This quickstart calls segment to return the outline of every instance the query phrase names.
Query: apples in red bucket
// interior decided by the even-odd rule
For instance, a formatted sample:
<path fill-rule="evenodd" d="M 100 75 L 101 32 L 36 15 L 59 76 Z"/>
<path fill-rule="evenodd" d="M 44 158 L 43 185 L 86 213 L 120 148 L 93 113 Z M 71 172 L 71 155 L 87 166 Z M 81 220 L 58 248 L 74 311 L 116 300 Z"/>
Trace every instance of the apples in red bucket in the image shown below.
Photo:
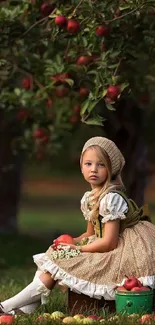
<path fill-rule="evenodd" d="M 70 244 L 74 244 L 73 238 L 69 235 L 68 234 L 64 234 L 60 236 L 54 241 L 54 243 L 56 247 L 62 243 Z"/>

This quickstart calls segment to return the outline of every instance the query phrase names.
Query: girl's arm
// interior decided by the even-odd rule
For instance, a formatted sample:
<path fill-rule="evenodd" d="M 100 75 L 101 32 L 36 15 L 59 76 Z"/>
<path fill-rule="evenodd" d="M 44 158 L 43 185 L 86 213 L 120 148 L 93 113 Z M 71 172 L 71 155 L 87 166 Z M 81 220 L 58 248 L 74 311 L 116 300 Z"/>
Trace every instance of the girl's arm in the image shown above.
<path fill-rule="evenodd" d="M 86 238 L 90 236 L 94 235 L 94 228 L 91 222 L 88 221 L 87 225 L 87 229 L 85 233 L 84 232 L 81 236 L 74 238 L 73 239 L 75 244 L 79 242 L 84 238 Z"/>
<path fill-rule="evenodd" d="M 102 238 L 100 238 L 91 243 L 87 245 L 82 245 L 80 248 L 81 252 L 100 252 L 98 253 L 108 252 L 116 248 L 118 243 L 119 235 L 120 220 L 119 219 L 112 221 L 107 221 L 109 222 L 105 223 L 104 230 L 104 237 Z"/>

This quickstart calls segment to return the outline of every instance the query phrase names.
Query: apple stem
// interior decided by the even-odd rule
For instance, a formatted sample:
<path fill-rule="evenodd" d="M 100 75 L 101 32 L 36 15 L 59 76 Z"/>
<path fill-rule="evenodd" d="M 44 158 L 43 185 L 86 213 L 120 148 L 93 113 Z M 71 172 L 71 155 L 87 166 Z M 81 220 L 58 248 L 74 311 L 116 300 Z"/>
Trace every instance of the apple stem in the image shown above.
<path fill-rule="evenodd" d="M 129 278 L 126 274 L 125 277 L 129 279 Z"/>

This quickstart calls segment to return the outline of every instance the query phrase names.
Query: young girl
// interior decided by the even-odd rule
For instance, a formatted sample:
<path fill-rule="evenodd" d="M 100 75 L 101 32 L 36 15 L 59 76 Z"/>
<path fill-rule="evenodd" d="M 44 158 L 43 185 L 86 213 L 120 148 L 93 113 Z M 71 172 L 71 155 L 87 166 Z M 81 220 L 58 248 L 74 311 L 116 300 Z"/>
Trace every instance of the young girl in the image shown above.
<path fill-rule="evenodd" d="M 143 209 L 138 208 L 135 203 L 127 198 L 124 192 L 124 187 L 121 178 L 121 172 L 125 162 L 123 155 L 112 141 L 103 137 L 93 137 L 86 142 L 82 151 L 80 162 L 82 174 L 91 187 L 91 191 L 85 193 L 81 201 L 81 209 L 87 222 L 87 228 L 85 233 L 74 239 L 74 244 L 68 245 L 62 243 L 60 251 L 55 250 L 55 241 L 46 253 L 39 254 L 34 256 L 34 261 L 38 268 L 34 279 L 28 286 L 15 296 L 5 301 L 1 302 L 1 313 L 7 313 L 13 311 L 21 311 L 25 313 L 32 313 L 41 301 L 43 302 L 50 293 L 56 282 L 60 285 L 67 287 L 76 292 L 84 294 L 99 299 L 103 297 L 107 300 L 111 300 L 115 299 L 115 287 L 122 284 L 127 276 L 135 276 L 146 286 L 155 287 L 155 227 L 143 213 Z"/>

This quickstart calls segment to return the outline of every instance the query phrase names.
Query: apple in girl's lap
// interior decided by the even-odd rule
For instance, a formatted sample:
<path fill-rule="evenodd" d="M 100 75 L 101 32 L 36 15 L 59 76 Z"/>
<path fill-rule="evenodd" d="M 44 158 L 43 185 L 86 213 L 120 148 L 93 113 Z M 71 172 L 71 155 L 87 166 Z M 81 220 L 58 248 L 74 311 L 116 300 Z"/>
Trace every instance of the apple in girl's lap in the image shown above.
<path fill-rule="evenodd" d="M 56 246 L 60 245 L 62 243 L 70 244 L 74 244 L 73 238 L 69 235 L 68 234 L 64 234 L 60 236 L 54 241 L 55 245 Z"/>
<path fill-rule="evenodd" d="M 14 320 L 14 316 L 12 315 L 4 315 L 6 314 L 0 316 L 0 324 L 12 324 Z"/>

